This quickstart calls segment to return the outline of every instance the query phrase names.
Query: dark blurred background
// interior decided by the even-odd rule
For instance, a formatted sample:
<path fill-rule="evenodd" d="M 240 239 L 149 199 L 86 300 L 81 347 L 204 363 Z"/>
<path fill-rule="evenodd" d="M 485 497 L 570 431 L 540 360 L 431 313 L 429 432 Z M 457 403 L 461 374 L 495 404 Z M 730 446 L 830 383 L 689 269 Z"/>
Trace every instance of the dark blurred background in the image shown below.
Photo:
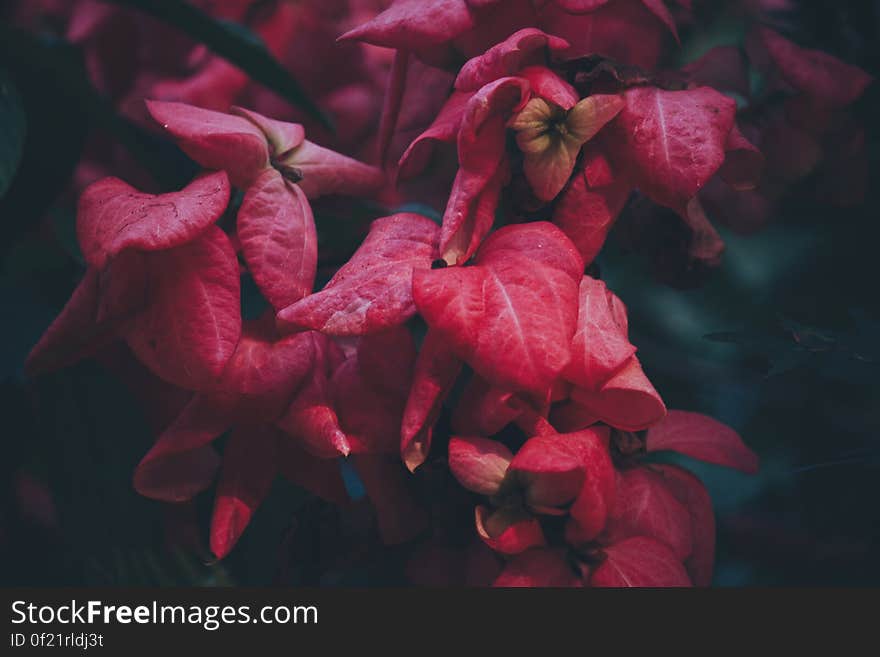
<path fill-rule="evenodd" d="M 602 275 L 629 307 L 632 336 L 646 370 L 670 408 L 704 411 L 735 427 L 762 459 L 761 473 L 754 477 L 691 462 L 687 463 L 709 487 L 718 514 L 719 548 L 715 580 L 717 585 L 880 585 L 880 305 L 878 282 L 880 203 L 878 173 L 880 91 L 875 84 L 853 110 L 866 129 L 869 179 L 865 203 L 844 209 L 821 203 L 810 192 L 815 182 L 808 178 L 789 190 L 766 228 L 746 237 L 721 228 L 727 246 L 722 267 L 704 276 L 701 285 L 682 289 L 659 282 L 647 259 L 630 254 L 613 235 L 599 262 Z M 211 496 L 175 509 L 139 497 L 130 486 L 131 470 L 152 443 L 152 427 L 129 391 L 101 363 L 89 361 L 31 382 L 22 378 L 23 359 L 68 297 L 83 271 L 74 243 L 74 200 L 65 193 L 90 129 L 110 111 L 71 81 L 74 69 L 58 69 L 58 52 L 76 62 L 74 48 L 54 42 L 44 61 L 11 46 L 7 38 L 0 61 L 0 142 L 22 130 L 21 163 L 14 175 L 0 169 L 0 185 L 8 178 L 9 190 L 0 193 L 2 333 L 0 340 L 0 424 L 4 451 L 0 463 L 0 583 L 21 585 L 140 584 L 268 584 L 273 583 L 396 584 L 398 575 L 388 572 L 395 552 L 371 546 L 328 575 L 321 548 L 358 529 L 326 518 L 334 512 L 280 481 L 233 554 L 221 564 L 212 564 L 203 551 L 204 536 L 186 537 L 195 527 L 205 531 Z M 880 2 L 803 1 L 786 29 L 801 45 L 823 49 L 877 76 L 880 71 Z M 710 46 L 740 38 L 741 24 L 722 14 L 698 40 L 685 41 L 680 60 L 688 62 Z M 125 137 L 155 157 L 163 157 L 168 145 L 134 129 Z M 169 175 L 187 179 L 187 163 L 169 150 Z"/>

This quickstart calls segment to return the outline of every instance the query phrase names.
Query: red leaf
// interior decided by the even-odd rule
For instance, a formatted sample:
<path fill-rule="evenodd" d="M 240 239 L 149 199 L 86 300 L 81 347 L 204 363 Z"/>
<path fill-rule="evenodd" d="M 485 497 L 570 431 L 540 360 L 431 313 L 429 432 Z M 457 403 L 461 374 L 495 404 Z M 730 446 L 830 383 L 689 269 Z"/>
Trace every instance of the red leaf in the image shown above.
<path fill-rule="evenodd" d="M 535 65 L 524 68 L 517 73 L 517 77 L 525 79 L 528 83 L 533 96 L 537 96 L 556 105 L 565 110 L 570 110 L 578 103 L 579 95 L 572 85 L 564 80 L 552 70 L 544 66 Z"/>
<path fill-rule="evenodd" d="M 626 106 L 608 128 L 609 151 L 632 176 L 637 187 L 655 202 L 680 212 L 723 164 L 728 137 L 734 124 L 735 102 L 711 88 L 703 87 L 682 91 L 667 91 L 652 87 L 634 87 L 625 92 Z"/>
<path fill-rule="evenodd" d="M 674 410 L 647 432 L 646 448 L 649 452 L 671 450 L 702 461 L 736 469 L 749 474 L 757 473 L 759 466 L 758 457 L 745 445 L 740 437 L 733 429 L 710 417 L 697 413 Z"/>
<path fill-rule="evenodd" d="M 757 35 L 784 80 L 797 91 L 807 94 L 817 102 L 832 107 L 845 107 L 855 102 L 874 79 L 860 68 L 848 64 L 822 51 L 802 48 L 774 31 L 766 27 L 756 27 Z"/>
<path fill-rule="evenodd" d="M 277 459 L 274 433 L 266 427 L 258 429 L 238 429 L 232 433 L 224 449 L 222 470 L 218 484 L 211 523 L 210 542 L 211 549 L 218 559 L 224 558 L 232 549 L 249 523 L 253 514 L 269 491 L 277 469 Z"/>
<path fill-rule="evenodd" d="M 448 462 L 451 473 L 464 488 L 479 494 L 489 496 L 494 495 L 498 490 L 513 456 L 509 449 L 500 442 L 481 437 L 452 437 L 449 442 Z"/>
<path fill-rule="evenodd" d="M 557 2 L 547 2 L 541 10 L 539 24 L 544 31 L 566 39 L 572 46 L 562 54 L 565 60 L 592 55 L 599 55 L 627 65 L 647 70 L 655 69 L 668 42 L 670 29 L 675 29 L 655 12 L 650 11 L 642 0 L 612 0 L 587 13 L 568 11 Z"/>
<path fill-rule="evenodd" d="M 269 423 L 282 414 L 294 392 L 312 370 L 315 359 L 315 345 L 310 333 L 302 333 L 279 339 L 276 335 L 258 322 L 250 321 L 245 324 L 242 336 L 216 387 L 220 393 L 239 396 L 238 421 L 252 423 Z"/>
<path fill-rule="evenodd" d="M 436 46 L 444 43 L 474 27 L 475 21 L 465 0 L 398 0 L 387 9 L 371 20 L 345 33 L 340 39 L 355 39 L 379 46 L 417 52 L 429 46 Z"/>
<path fill-rule="evenodd" d="M 526 501 L 529 506 L 539 512 L 562 507 L 574 500 L 583 486 L 585 478 L 585 466 L 583 458 L 583 449 L 577 438 L 563 434 L 549 434 L 534 437 L 528 440 L 518 451 L 511 462 L 508 471 L 508 482 L 524 488 Z"/>
<path fill-rule="evenodd" d="M 429 330 L 426 335 L 416 361 L 412 383 L 403 416 L 401 431 L 401 455 L 406 466 L 412 471 L 424 462 L 430 450 L 434 424 L 437 420 L 445 399 L 462 369 L 462 364 L 451 352 L 448 346 L 433 332 Z"/>
<path fill-rule="evenodd" d="M 302 177 L 298 184 L 309 200 L 331 194 L 354 196 L 367 196 L 376 192 L 384 183 L 384 175 L 381 170 L 305 140 L 302 144 L 285 155 L 276 158 L 276 165 L 295 169 Z"/>
<path fill-rule="evenodd" d="M 553 548 L 535 548 L 519 554 L 509 561 L 504 570 L 492 584 L 496 587 L 581 587 L 583 584 L 567 561 L 564 550 Z"/>
<path fill-rule="evenodd" d="M 570 46 L 566 41 L 545 33 L 535 28 L 525 28 L 516 32 L 484 53 L 468 61 L 461 69 L 455 82 L 456 89 L 463 91 L 475 91 L 487 84 L 503 77 L 514 75 L 527 66 L 534 64 L 545 64 L 551 52 L 566 50 Z"/>
<path fill-rule="evenodd" d="M 403 180 L 407 179 L 422 173 L 429 163 L 434 151 L 435 143 L 452 143 L 456 141 L 468 102 L 475 93 L 469 92 L 453 91 L 430 126 L 423 132 L 409 145 L 399 161 L 398 177 Z"/>
<path fill-rule="evenodd" d="M 491 236 L 482 247 L 472 267 L 459 267 L 415 272 L 413 289 L 416 305 L 427 323 L 455 352 L 489 382 L 502 388 L 530 391 L 540 395 L 547 389 L 569 360 L 571 339 L 576 328 L 577 288 L 583 268 L 581 259 L 571 243 L 558 228 L 549 223 L 539 222 L 502 228 Z"/>
<path fill-rule="evenodd" d="M 693 534 L 690 515 L 687 510 L 666 487 L 662 476 L 644 467 L 636 467 L 619 473 L 615 504 L 610 516 L 604 543 L 615 544 L 633 536 L 651 537 L 671 548 L 678 560 L 683 561 L 691 555 L 693 550 Z"/>
<path fill-rule="evenodd" d="M 583 487 L 569 510 L 571 519 L 566 529 L 566 539 L 570 544 L 587 543 L 594 540 L 605 527 L 607 516 L 614 508 L 616 492 L 616 477 L 609 450 L 609 442 L 610 432 L 606 426 L 565 435 L 567 439 L 577 443 L 581 452 L 581 458 L 585 468 L 585 477 Z"/>
<path fill-rule="evenodd" d="M 267 169 L 257 177 L 246 193 L 238 213 L 237 234 L 249 270 L 260 290 L 274 308 L 281 309 L 301 299 L 312 291 L 317 267 L 317 236 L 311 207 L 300 187 L 287 181 L 274 169 Z"/>
<path fill-rule="evenodd" d="M 244 117 L 259 128 L 265 135 L 270 145 L 272 154 L 276 157 L 282 157 L 293 149 L 299 147 L 305 139 L 305 132 L 302 124 L 279 121 L 262 115 L 256 112 L 240 107 L 231 107 L 231 113 Z"/>
<path fill-rule="evenodd" d="M 497 433 L 520 416 L 523 411 L 522 405 L 516 400 L 514 393 L 492 386 L 480 376 L 473 375 L 460 397 L 455 408 L 452 419 L 453 430 L 458 434 L 490 436 Z"/>
<path fill-rule="evenodd" d="M 689 84 L 712 87 L 720 91 L 736 93 L 745 98 L 750 97 L 749 65 L 743 50 L 737 46 L 718 46 L 711 49 L 698 59 L 681 68 L 682 73 L 686 74 Z"/>
<path fill-rule="evenodd" d="M 134 470 L 133 486 L 142 496 L 169 502 L 178 502 L 190 499 L 210 485 L 219 466 L 219 459 L 209 444 L 230 427 L 233 409 L 228 398 L 196 394 L 176 419 L 159 437 L 157 441 Z"/>
<path fill-rule="evenodd" d="M 523 79 L 509 77 L 500 79 L 483 87 L 468 100 L 457 139 L 459 168 L 443 219 L 440 241 L 441 256 L 450 264 L 462 263 L 469 259 L 491 227 L 500 188 L 509 174 L 505 164 L 506 122 L 512 113 L 522 108 L 528 99 L 528 85 Z"/>
<path fill-rule="evenodd" d="M 600 159 L 607 164 L 603 155 L 595 149 L 588 147 L 584 149 L 586 164 L 583 171 L 577 170 L 569 185 L 560 195 L 553 211 L 553 222 L 563 230 L 576 246 L 586 264 L 592 263 L 604 244 L 611 229 L 624 207 L 632 190 L 631 184 L 622 176 L 617 176 L 598 184 L 591 183 L 587 173 L 590 163 Z"/>
<path fill-rule="evenodd" d="M 117 178 L 105 178 L 87 187 L 79 199 L 77 217 L 77 235 L 84 257 L 89 264 L 99 268 L 104 267 L 108 259 L 127 248 L 149 251 L 156 251 L 181 245 L 195 238 L 222 215 L 228 203 L 230 190 L 226 173 L 219 172 L 200 176 L 179 192 L 155 195 L 140 192 Z"/>
<path fill-rule="evenodd" d="M 92 355 L 117 337 L 125 322 L 136 315 L 145 305 L 145 280 L 141 256 L 132 251 L 116 257 L 102 272 L 93 267 L 87 269 L 83 279 L 75 289 L 70 299 L 28 355 L 25 364 L 25 371 L 28 377 L 60 369 Z"/>
<path fill-rule="evenodd" d="M 724 181 L 734 189 L 738 191 L 747 191 L 755 188 L 760 181 L 764 166 L 764 156 L 740 131 L 736 124 L 727 138 L 725 161 L 718 173 Z"/>
<path fill-rule="evenodd" d="M 643 372 L 637 358 L 634 356 L 597 391 L 577 387 L 573 389 L 571 397 L 576 404 L 582 407 L 582 411 L 603 421 L 616 428 L 629 431 L 638 431 L 646 429 L 662 419 L 666 413 L 666 409 L 661 398 Z"/>
<path fill-rule="evenodd" d="M 600 587 L 690 587 L 691 583 L 685 570 L 681 563 L 667 546 L 653 539 L 641 536 L 636 536 L 620 542 L 605 549 L 606 559 L 590 576 L 590 585 Z"/>
<path fill-rule="evenodd" d="M 658 464 L 651 466 L 660 471 L 664 478 L 664 483 L 676 498 L 690 512 L 693 535 L 693 550 L 691 555 L 685 562 L 685 566 L 695 586 L 705 587 L 711 585 L 715 555 L 715 522 L 712 502 L 708 492 L 699 479 L 684 470 L 673 465 Z"/>
<path fill-rule="evenodd" d="M 174 137 L 183 151 L 205 168 L 224 170 L 229 174 L 229 179 L 235 187 L 246 188 L 269 164 L 269 151 L 266 136 L 256 125 L 244 118 L 191 106 L 182 103 L 154 101 L 147 100 L 147 108 L 154 119 Z"/>
<path fill-rule="evenodd" d="M 411 384 L 416 355 L 415 345 L 407 329 L 402 326 L 388 331 L 361 337 L 355 341 L 346 359 L 334 372 L 331 383 L 334 396 L 334 405 L 343 431 L 347 437 L 353 453 L 368 453 L 399 454 L 402 417 Z"/>
<path fill-rule="evenodd" d="M 492 512 L 487 507 L 479 506 L 475 508 L 475 514 L 477 533 L 487 546 L 499 553 L 507 555 L 514 555 L 536 547 L 543 547 L 546 543 L 541 526 L 537 519 L 530 514 L 502 509 Z"/>
<path fill-rule="evenodd" d="M 294 329 L 308 328 L 334 335 L 360 335 L 385 330 L 402 324 L 415 314 L 416 310 L 412 297 L 412 277 L 415 270 L 428 269 L 436 257 L 437 225 L 426 217 L 408 213 L 401 213 L 375 220 L 366 239 L 348 262 L 342 266 L 322 290 L 280 310 L 278 319 L 281 326 Z"/>
<path fill-rule="evenodd" d="M 563 377 L 578 386 L 592 390 L 601 389 L 613 376 L 625 367 L 637 350 L 627 339 L 626 308 L 620 299 L 608 289 L 604 282 L 585 276 L 581 280 L 579 290 L 579 305 L 577 329 L 572 339 L 572 358 L 563 371 Z"/>
<path fill-rule="evenodd" d="M 241 332 L 238 264 L 229 239 L 219 228 L 211 227 L 198 238 L 182 246 L 160 252 L 147 254 L 150 290 L 150 304 L 138 320 L 127 328 L 125 336 L 131 348 L 142 362 L 161 378 L 181 387 L 191 389 L 203 388 L 220 375 L 236 348 Z"/>
<path fill-rule="evenodd" d="M 305 333 L 312 341 L 315 355 L 312 370 L 307 374 L 304 385 L 297 391 L 294 399 L 283 416 L 276 422 L 277 426 L 292 437 L 299 441 L 304 449 L 318 458 L 329 458 L 340 455 L 347 456 L 351 450 L 348 440 L 340 426 L 339 420 L 333 405 L 333 394 L 330 381 L 333 372 L 345 356 L 336 353 L 339 349 L 328 337 L 316 332 Z"/>

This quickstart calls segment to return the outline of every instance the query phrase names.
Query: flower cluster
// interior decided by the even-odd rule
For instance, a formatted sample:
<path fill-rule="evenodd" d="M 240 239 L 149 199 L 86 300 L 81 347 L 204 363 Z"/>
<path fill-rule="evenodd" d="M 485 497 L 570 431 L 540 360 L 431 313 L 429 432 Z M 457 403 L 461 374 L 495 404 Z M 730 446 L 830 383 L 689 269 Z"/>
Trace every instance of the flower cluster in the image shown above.
<path fill-rule="evenodd" d="M 384 172 L 306 140 L 307 127 L 229 105 L 232 95 L 206 109 L 181 102 L 147 101 L 148 114 L 204 171 L 181 191 L 151 196 L 113 177 L 91 184 L 78 201 L 77 236 L 89 269 L 72 298 L 29 356 L 31 374 L 67 365 L 121 339 L 149 372 L 190 396 L 135 470 L 134 486 L 147 497 L 179 503 L 217 484 L 210 547 L 220 559 L 230 552 L 278 474 L 339 505 L 348 499 L 339 460 L 350 457 L 376 510 L 379 531 L 386 542 L 425 541 L 410 570 L 413 581 L 424 581 L 424 569 L 470 570 L 447 579 L 510 586 L 708 586 L 714 558 L 714 518 L 708 494 L 696 476 L 652 456 L 667 451 L 752 473 L 758 460 L 733 430 L 703 415 L 667 409 L 641 366 L 629 337 L 626 306 L 589 268 L 634 191 L 679 215 L 690 231 L 689 257 L 704 263 L 717 263 L 723 246 L 703 207 L 719 200 L 730 211 L 766 194 L 783 153 L 767 146 L 780 130 L 738 120 L 736 94 L 749 94 L 726 51 L 711 53 L 682 72 L 658 71 L 665 48 L 678 39 L 676 17 L 688 17 L 691 3 L 640 0 L 552 1 L 401 0 L 343 36 L 396 50 L 378 143 L 387 150 L 417 108 L 436 107 L 393 168 L 400 182 L 437 175 L 442 150 L 453 150 L 455 163 L 440 225 L 418 213 L 400 212 L 375 220 L 357 252 L 315 293 L 319 243 L 310 201 L 323 195 L 374 196 L 387 184 Z M 831 114 L 855 102 L 870 80 L 855 68 L 799 48 L 766 28 L 755 33 L 766 54 L 761 64 L 787 94 L 784 121 L 828 119 L 812 139 L 833 138 Z M 413 476 L 438 467 L 448 470 L 458 489 L 447 497 L 427 500 L 412 488 Z M 475 508 L 471 539 L 450 548 L 444 518 L 462 507 Z M 269 306 L 258 319 L 242 319 L 241 277 L 251 279 Z M 431 68 L 448 84 L 413 85 L 413 71 Z M 213 441 L 229 432 L 221 456 Z M 233 187 L 242 193 L 240 204 L 230 202 Z"/>

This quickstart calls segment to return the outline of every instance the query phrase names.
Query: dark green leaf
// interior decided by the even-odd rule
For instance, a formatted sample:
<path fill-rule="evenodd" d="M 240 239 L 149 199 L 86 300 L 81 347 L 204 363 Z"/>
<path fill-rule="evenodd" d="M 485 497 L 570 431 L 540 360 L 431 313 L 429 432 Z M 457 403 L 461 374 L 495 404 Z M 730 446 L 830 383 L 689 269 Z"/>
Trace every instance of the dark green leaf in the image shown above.
<path fill-rule="evenodd" d="M 197 41 L 205 44 L 214 52 L 244 70 L 250 77 L 278 93 L 292 103 L 302 108 L 326 127 L 332 129 L 331 121 L 308 96 L 287 70 L 275 59 L 258 38 L 241 26 L 222 21 L 216 20 L 196 7 L 180 0 L 105 0 L 115 4 L 135 8 L 181 30 Z"/>
<path fill-rule="evenodd" d="M 4 195 L 9 187 L 21 160 L 25 138 L 26 128 L 26 121 L 20 96 L 9 75 L 0 68 L 0 198 Z"/>

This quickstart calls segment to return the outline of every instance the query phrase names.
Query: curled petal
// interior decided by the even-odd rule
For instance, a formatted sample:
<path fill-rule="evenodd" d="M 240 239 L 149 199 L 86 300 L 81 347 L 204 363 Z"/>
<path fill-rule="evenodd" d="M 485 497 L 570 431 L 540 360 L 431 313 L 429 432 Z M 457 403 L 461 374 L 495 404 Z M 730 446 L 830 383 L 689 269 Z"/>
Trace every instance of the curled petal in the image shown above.
<path fill-rule="evenodd" d="M 494 46 L 482 54 L 469 60 L 461 69 L 455 82 L 456 89 L 463 91 L 475 91 L 487 84 L 502 77 L 514 75 L 527 66 L 534 64 L 544 64 L 549 56 L 555 51 L 562 51 L 570 46 L 565 40 L 547 34 L 536 28 L 525 28 L 516 32 L 500 43 Z"/>
<path fill-rule="evenodd" d="M 566 435 L 550 434 L 530 438 L 517 452 L 509 467 L 509 483 L 525 488 L 526 503 L 532 508 L 538 511 L 545 511 L 567 505 L 575 499 L 582 487 L 585 479 L 585 468 L 582 449 L 578 442 Z M 506 491 L 502 487 L 501 496 Z"/>
<path fill-rule="evenodd" d="M 282 157 L 293 149 L 299 147 L 305 139 L 305 131 L 301 124 L 279 121 L 262 115 L 256 112 L 239 107 L 232 107 L 231 112 L 249 120 L 263 132 L 270 145 L 273 156 L 277 158 Z"/>
<path fill-rule="evenodd" d="M 645 375 L 637 359 L 634 356 L 597 391 L 577 387 L 573 389 L 571 398 L 577 404 L 582 407 L 584 411 L 616 428 L 629 431 L 638 431 L 648 428 L 665 417 L 666 409 L 661 398 Z"/>
<path fill-rule="evenodd" d="M 421 173 L 427 166 L 433 153 L 435 143 L 455 143 L 468 103 L 474 92 L 453 91 L 430 126 L 415 139 L 408 147 L 399 161 L 398 178 L 403 179 L 408 179 Z"/>
<path fill-rule="evenodd" d="M 509 174 L 505 159 L 506 123 L 510 115 L 523 107 L 528 99 L 528 84 L 524 79 L 507 77 L 498 80 L 483 87 L 468 100 L 457 139 L 459 168 L 444 216 L 440 239 L 441 256 L 450 264 L 463 263 L 473 254 L 482 239 L 491 227 L 499 193 Z"/>
<path fill-rule="evenodd" d="M 226 171 L 232 184 L 245 189 L 269 164 L 269 148 L 265 134 L 255 125 L 245 118 L 208 110 L 177 102 L 147 101 L 147 108 L 154 119 L 175 138 L 181 149 L 204 168 Z"/>
<path fill-rule="evenodd" d="M 403 416 L 401 430 L 401 455 L 405 464 L 412 471 L 424 462 L 430 450 L 434 427 L 445 399 L 462 369 L 462 363 L 454 355 L 446 344 L 433 332 L 428 330 L 416 361 L 412 383 Z"/>
<path fill-rule="evenodd" d="M 90 185 L 80 197 L 77 214 L 77 237 L 85 259 L 89 264 L 99 268 L 104 267 L 108 259 L 127 248 L 145 251 L 156 251 L 181 245 L 195 238 L 222 215 L 228 203 L 230 191 L 227 175 L 222 171 L 198 177 L 180 192 L 155 195 L 140 192 L 117 178 L 106 178 Z"/>
<path fill-rule="evenodd" d="M 620 299 L 603 282 L 584 275 L 579 286 L 579 308 L 577 329 L 572 340 L 572 358 L 563 372 L 563 377 L 578 386 L 591 390 L 601 389 L 608 381 L 628 363 L 637 350 L 629 341 L 627 334 L 627 325 L 618 318 L 626 315 L 625 307 Z"/>
<path fill-rule="evenodd" d="M 490 439 L 477 437 L 451 437 L 449 444 L 448 460 L 450 471 L 463 487 L 475 493 L 490 496 L 497 492 L 504 478 L 513 455 L 502 443 Z"/>
<path fill-rule="evenodd" d="M 275 424 L 283 431 L 300 442 L 304 450 L 319 458 L 330 458 L 341 455 L 346 457 L 351 450 L 348 440 L 341 428 L 339 420 L 333 405 L 333 394 L 330 381 L 333 371 L 336 367 L 334 351 L 339 348 L 327 337 L 317 332 L 305 333 L 312 342 L 315 355 L 311 370 L 287 410 Z"/>
<path fill-rule="evenodd" d="M 532 548 L 543 547 L 546 543 L 540 524 L 536 518 L 527 513 L 512 511 L 504 509 L 492 512 L 486 507 L 478 506 L 475 511 L 477 533 L 487 546 L 500 554 L 511 555 L 518 554 Z"/>

